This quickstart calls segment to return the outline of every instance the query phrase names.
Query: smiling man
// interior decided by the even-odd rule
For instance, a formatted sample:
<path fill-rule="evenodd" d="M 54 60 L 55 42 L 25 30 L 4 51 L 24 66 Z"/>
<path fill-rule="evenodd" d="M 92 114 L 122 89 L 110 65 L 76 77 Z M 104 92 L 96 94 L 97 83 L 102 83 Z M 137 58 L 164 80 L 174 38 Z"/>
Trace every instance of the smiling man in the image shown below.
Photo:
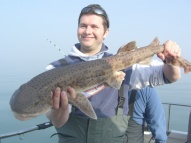
<path fill-rule="evenodd" d="M 47 116 L 51 121 L 57 130 L 59 138 L 59 143 L 121 143 L 126 142 L 125 133 L 128 123 L 128 91 L 137 88 L 143 88 L 147 86 L 157 86 L 174 82 L 180 78 L 180 68 L 168 65 L 158 61 L 153 61 L 150 66 L 134 65 L 134 66 L 124 70 L 126 76 L 120 91 L 104 85 L 100 85 L 83 93 L 83 94 L 87 96 L 94 109 L 98 119 L 95 120 L 88 117 L 77 108 L 73 106 L 71 112 L 69 109 L 68 100 L 67 96 L 71 96 L 75 99 L 76 96 L 75 91 L 72 87 L 68 87 L 67 91 L 62 91 L 58 86 L 52 93 L 52 109 L 47 114 Z M 92 4 L 83 8 L 79 16 L 77 34 L 79 42 L 73 46 L 69 55 L 65 58 L 54 62 L 48 65 L 48 69 L 60 67 L 66 64 L 71 64 L 104 58 L 113 55 L 108 52 L 108 47 L 104 43 L 104 39 L 107 38 L 109 31 L 109 19 L 104 9 L 99 4 Z M 164 45 L 164 51 L 157 56 L 162 60 L 169 56 L 175 58 L 180 56 L 181 51 L 178 45 L 172 41 L 167 41 Z"/>

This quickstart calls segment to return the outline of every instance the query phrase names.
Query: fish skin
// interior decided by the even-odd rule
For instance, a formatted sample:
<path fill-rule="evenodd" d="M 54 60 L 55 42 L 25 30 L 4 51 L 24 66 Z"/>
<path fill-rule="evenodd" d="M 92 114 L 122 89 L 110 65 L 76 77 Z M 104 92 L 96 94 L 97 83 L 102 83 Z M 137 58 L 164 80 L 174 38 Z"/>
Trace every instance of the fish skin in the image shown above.
<path fill-rule="evenodd" d="M 121 70 L 125 69 L 137 63 L 142 64 L 149 64 L 152 57 L 155 54 L 161 53 L 164 49 L 165 46 L 159 45 L 159 41 L 156 37 L 149 46 L 138 48 L 137 49 L 136 42 L 131 42 L 120 48 L 116 55 L 96 60 L 84 62 L 79 63 L 53 69 L 42 73 L 33 78 L 26 83 L 20 86 L 18 90 L 15 91 L 10 100 L 10 106 L 16 118 L 20 120 L 27 120 L 35 117 L 45 113 L 51 109 L 52 105 L 52 100 L 51 93 L 56 87 L 60 87 L 62 90 L 67 91 L 67 87 L 70 86 L 74 88 L 77 95 L 76 99 L 72 99 L 69 93 L 67 93 L 68 98 L 70 103 L 78 108 L 88 116 L 94 119 L 98 119 L 91 104 L 87 98 L 82 94 L 82 92 L 102 84 L 118 89 L 120 88 L 121 84 L 124 79 L 125 75 Z M 183 58 L 181 57 L 176 59 L 166 59 L 168 64 L 178 66 L 184 68 L 185 73 L 191 72 L 191 63 Z"/>

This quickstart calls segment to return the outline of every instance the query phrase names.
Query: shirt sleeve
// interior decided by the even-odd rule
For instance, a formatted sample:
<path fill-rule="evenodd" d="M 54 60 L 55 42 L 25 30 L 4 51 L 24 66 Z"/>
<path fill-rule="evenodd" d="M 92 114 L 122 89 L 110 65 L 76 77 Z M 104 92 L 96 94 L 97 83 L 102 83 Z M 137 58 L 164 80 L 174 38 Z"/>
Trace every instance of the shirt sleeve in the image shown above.
<path fill-rule="evenodd" d="M 168 81 L 165 77 L 163 73 L 163 62 L 159 62 L 158 60 L 153 60 L 150 65 L 145 65 L 137 64 L 133 65 L 132 70 L 133 70 L 131 75 L 130 78 L 129 86 L 130 90 L 133 89 L 140 89 L 145 87 L 149 85 L 153 87 L 161 85 L 168 83 Z"/>
<path fill-rule="evenodd" d="M 155 89 L 150 87 L 148 87 L 143 89 L 137 90 L 137 91 L 134 102 L 133 119 L 137 124 L 142 125 L 144 125 L 143 124 L 145 120 L 147 124 L 152 134 L 152 135 L 155 139 L 155 143 L 165 143 L 167 138 L 166 131 L 166 123 L 164 110 L 159 97 Z M 130 96 L 132 95 L 130 94 L 129 94 Z M 134 128 L 133 130 L 135 130 Z"/>
<path fill-rule="evenodd" d="M 50 64 L 46 66 L 46 71 L 56 68 L 52 65 Z"/>
<path fill-rule="evenodd" d="M 148 100 L 146 105 L 145 114 L 145 119 L 148 126 L 152 134 L 152 135 L 155 139 L 155 143 L 165 143 L 167 138 L 166 131 L 166 123 L 164 110 L 159 97 L 156 92 L 156 91 L 151 89 L 150 92 Z"/>
<path fill-rule="evenodd" d="M 55 68 L 61 66 L 61 65 L 59 61 L 55 61 L 51 63 L 46 66 L 46 70 L 50 70 Z"/>

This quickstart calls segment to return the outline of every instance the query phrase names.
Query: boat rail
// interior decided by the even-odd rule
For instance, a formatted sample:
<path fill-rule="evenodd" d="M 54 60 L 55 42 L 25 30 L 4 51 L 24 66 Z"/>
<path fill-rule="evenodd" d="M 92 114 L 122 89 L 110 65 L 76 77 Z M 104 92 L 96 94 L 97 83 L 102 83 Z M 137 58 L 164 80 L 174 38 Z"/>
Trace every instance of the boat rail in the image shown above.
<path fill-rule="evenodd" d="M 45 129 L 50 127 L 53 126 L 51 122 L 44 122 L 46 123 L 39 124 L 32 127 L 27 128 L 19 130 L 6 133 L 0 134 L 0 143 L 1 143 L 1 139 L 9 138 L 10 137 L 19 135 L 23 135 L 23 134 L 31 132 L 37 130 Z M 176 103 L 163 103 L 161 104 L 168 105 L 168 110 L 167 125 L 167 133 L 170 129 L 170 123 L 171 111 L 171 107 L 174 106 L 180 106 L 187 107 L 191 107 L 191 105 L 180 104 Z M 188 120 L 191 121 L 191 119 Z M 191 125 L 191 123 L 188 124 Z"/>
<path fill-rule="evenodd" d="M 171 111 L 171 107 L 174 106 L 180 106 L 187 107 L 191 107 L 191 105 L 182 104 L 174 103 L 163 103 L 161 104 L 168 105 L 168 111 L 167 124 L 167 131 L 170 130 L 170 123 Z"/>

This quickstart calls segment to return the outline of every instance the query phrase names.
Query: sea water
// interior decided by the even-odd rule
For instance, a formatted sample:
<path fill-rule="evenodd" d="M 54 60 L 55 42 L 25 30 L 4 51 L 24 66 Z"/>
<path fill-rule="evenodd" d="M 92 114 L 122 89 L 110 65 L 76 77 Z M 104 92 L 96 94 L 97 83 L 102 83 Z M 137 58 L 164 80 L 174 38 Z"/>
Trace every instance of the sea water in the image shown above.
<path fill-rule="evenodd" d="M 2 75 L 0 81 L 0 135 L 6 133 L 8 133 L 20 130 L 27 129 L 31 127 L 34 127 L 39 124 L 46 122 L 48 122 L 48 120 L 45 115 L 40 116 L 30 120 L 24 121 L 20 121 L 15 118 L 11 110 L 9 105 L 9 101 L 11 97 L 15 90 L 19 88 L 20 85 L 26 82 L 31 79 L 34 75 L 34 73 L 25 73 L 25 74 L 21 72 L 17 73 L 13 73 L 8 71 L 8 72 L 1 73 L 4 74 Z M 39 130 L 28 133 L 18 136 L 11 137 L 3 139 L 2 138 L 0 143 L 54 143 L 58 142 L 58 137 L 56 136 L 51 137 L 56 131 L 54 127 L 51 127 L 44 130 Z"/>
<path fill-rule="evenodd" d="M 158 93 L 160 97 L 162 102 L 169 103 L 183 104 L 191 106 L 191 73 L 187 73 L 189 74 L 183 74 L 181 79 L 174 83 L 168 85 L 156 87 Z M 191 109 L 191 107 L 180 106 L 176 106 L 172 105 L 171 108 L 170 127 L 170 129 L 183 131 L 187 131 L 188 129 L 188 122 L 189 116 Z M 166 114 L 166 118 L 168 121 L 168 105 L 164 105 L 164 109 Z"/>
<path fill-rule="evenodd" d="M 28 74 L 18 73 L 12 74 L 5 72 L 1 74 L 0 85 L 0 134 L 8 133 L 13 131 L 17 131 L 22 129 L 26 129 L 48 121 L 45 115 L 42 115 L 33 119 L 25 121 L 20 121 L 15 118 L 12 113 L 9 105 L 9 101 L 13 93 L 19 86 L 32 78 L 35 74 Z M 182 79 L 175 83 L 163 86 L 158 87 L 156 88 L 162 102 L 171 103 L 175 103 L 182 104 L 191 105 L 191 75 L 190 73 L 186 75 L 183 74 Z M 1 140 L 1 143 L 54 143 L 58 141 L 58 137 L 56 136 L 51 137 L 56 131 L 54 127 L 51 127 L 44 130 L 39 130 L 28 133 L 18 136 L 11 137 Z M 182 107 L 172 106 L 171 110 L 170 125 L 170 129 L 183 131 L 187 131 L 188 125 L 188 119 L 190 111 L 190 107 Z M 164 104 L 164 109 L 166 113 L 166 118 L 168 118 L 168 106 Z"/>

